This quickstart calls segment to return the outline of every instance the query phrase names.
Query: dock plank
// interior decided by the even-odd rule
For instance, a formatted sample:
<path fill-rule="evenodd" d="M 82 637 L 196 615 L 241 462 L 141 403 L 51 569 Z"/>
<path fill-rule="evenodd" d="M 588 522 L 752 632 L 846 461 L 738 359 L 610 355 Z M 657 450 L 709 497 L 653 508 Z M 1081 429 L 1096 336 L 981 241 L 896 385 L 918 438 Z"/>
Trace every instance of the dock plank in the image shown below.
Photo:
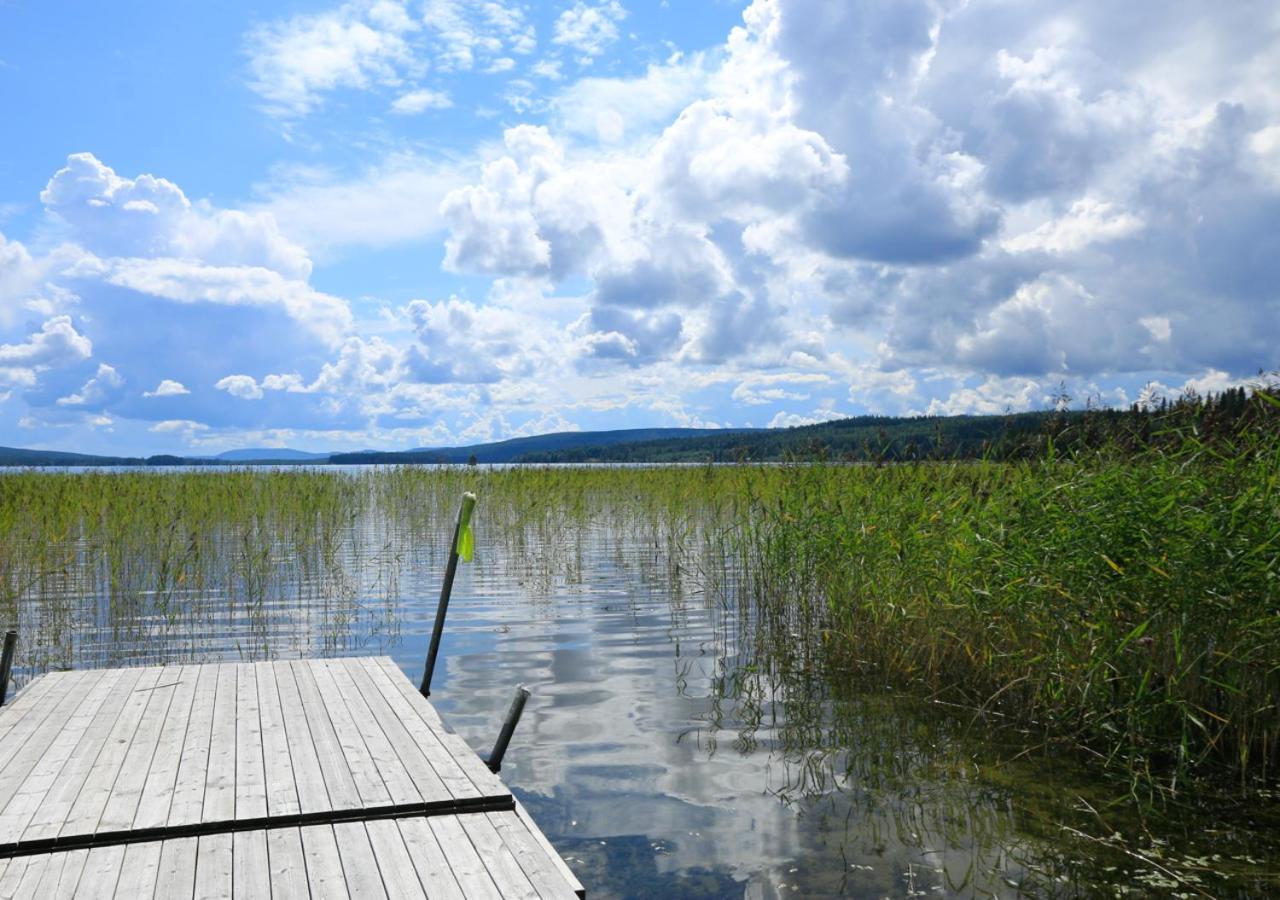
<path fill-rule="evenodd" d="M 332 723 L 310 675 L 310 666 L 303 662 L 295 661 L 289 664 L 297 686 L 302 707 L 314 744 L 332 809 L 363 809 L 360 793 Z"/>
<path fill-rule="evenodd" d="M 276 663 L 273 668 L 285 726 L 284 730 L 294 777 L 300 811 L 307 813 L 333 808 L 319 759 L 317 743 L 313 738 L 302 704 L 292 667 L 286 663 Z"/>
<path fill-rule="evenodd" d="M 305 667 L 306 677 L 313 680 L 315 691 L 313 698 L 318 699 L 332 726 L 359 794 L 360 804 L 363 808 L 392 804 L 392 798 L 373 758 L 365 744 L 359 729 L 338 690 L 327 665 L 321 660 L 316 664 Z"/>
<path fill-rule="evenodd" d="M 208 763 L 211 745 L 213 716 L 217 688 L 218 670 L 217 665 L 203 665 L 198 668 L 194 695 L 185 733 L 166 824 L 172 826 L 193 824 L 202 821 Z"/>
<path fill-rule="evenodd" d="M 346 880 L 332 825 L 305 826 L 300 829 L 310 893 L 313 900 L 342 900 L 349 897 Z"/>
<path fill-rule="evenodd" d="M 485 816 L 538 894 L 544 900 L 578 895 L 582 887 L 575 877 L 556 866 L 553 860 L 560 860 L 559 854 L 549 853 L 533 836 L 530 829 L 517 813 L 489 813 Z"/>
<path fill-rule="evenodd" d="M 237 670 L 235 664 L 220 664 L 218 668 L 216 693 L 214 700 L 212 728 L 205 778 L 205 789 L 200 821 L 205 822 L 232 820 L 235 815 L 236 787 L 236 734 Z M 202 848 L 199 856 L 205 855 Z"/>
<path fill-rule="evenodd" d="M 121 874 L 116 886 L 113 896 L 126 900 L 151 896 L 155 895 L 163 847 L 162 842 L 147 842 L 126 845 Z"/>
<path fill-rule="evenodd" d="M 448 728 L 433 707 L 413 686 L 389 657 L 376 657 L 372 661 L 381 668 L 386 678 L 390 681 L 412 709 L 444 747 L 453 761 L 463 772 L 481 797 L 510 794 L 497 776 L 491 773 L 473 749 L 458 735 Z"/>
<path fill-rule="evenodd" d="M 30 858 L 25 857 L 4 860 L 5 865 L 0 874 L 0 900 L 8 900 L 17 896 L 17 889 L 30 862 Z"/>
<path fill-rule="evenodd" d="M 277 816 L 294 814 L 300 811 L 300 806 L 284 716 L 274 666 L 267 661 L 254 664 L 257 683 L 265 783 L 265 796 L 268 815 Z"/>
<path fill-rule="evenodd" d="M 420 795 L 426 800 L 455 799 L 469 795 L 470 782 L 458 772 L 464 786 L 457 794 L 445 784 L 421 744 L 408 729 L 370 678 L 363 665 L 353 661 L 346 667 L 347 674 L 361 694 L 366 708 L 380 728 Z M 433 736 L 421 736 L 434 742 Z"/>
<path fill-rule="evenodd" d="M 272 896 L 272 900 L 306 900 L 311 896 L 308 885 L 306 864 L 300 828 L 284 828 L 267 831 L 267 840 Z"/>
<path fill-rule="evenodd" d="M 168 820 L 182 758 L 184 743 L 191 717 L 198 681 L 199 667 L 188 666 L 181 669 L 178 675 L 179 682 L 174 691 L 169 710 L 158 739 L 150 770 L 147 774 L 132 827 L 138 829 L 164 826 Z"/>
<path fill-rule="evenodd" d="M 465 896 L 453 873 L 444 852 L 424 817 L 413 817 L 397 820 L 396 824 L 406 845 L 421 883 L 426 886 L 431 900 L 465 900 Z"/>
<path fill-rule="evenodd" d="M 251 664 L 243 663 L 236 666 L 237 684 L 234 791 L 235 799 L 235 818 L 239 819 L 264 817 L 267 813 L 266 788 L 263 737 L 259 706 L 259 693 L 255 667 Z"/>
<path fill-rule="evenodd" d="M 0 814 L 0 844 L 19 840 L 45 800 L 61 772 L 71 759 L 78 743 L 91 726 L 95 718 L 123 673 L 117 670 L 109 672 L 97 682 L 60 733 L 22 783 L 17 793 L 10 798 Z"/>
<path fill-rule="evenodd" d="M 424 719 L 416 713 L 412 700 L 402 691 L 396 681 L 407 682 L 397 669 L 394 677 L 376 661 L 365 660 L 361 663 L 403 728 L 408 731 L 431 764 L 434 772 L 444 782 L 454 800 L 471 800 L 483 796 L 482 792 Z"/>
<path fill-rule="evenodd" d="M 504 898 L 519 898 L 523 900 L 538 900 L 539 894 L 512 852 L 494 826 L 485 815 L 458 816 L 458 822 L 483 861 L 488 872 Z"/>
<path fill-rule="evenodd" d="M 192 898 L 194 894 L 198 851 L 198 837 L 185 837 L 165 840 L 162 848 L 155 893 L 155 897 L 176 900 L 183 898 Z"/>
<path fill-rule="evenodd" d="M 484 900 L 502 900 L 502 893 L 492 879 L 484 861 L 480 857 L 463 828 L 453 817 L 434 817 L 428 819 L 427 823 L 444 853 L 453 874 L 466 897 Z"/>
<path fill-rule="evenodd" d="M 377 658 L 147 667 L 66 673 L 30 697 L 43 697 L 49 708 L 28 707 L 0 739 L 0 836 L 0 896 L 191 897 L 258 896 L 301 897 L 561 898 L 580 892 L 580 885 L 507 790 L 387 659 Z"/>
<path fill-rule="evenodd" d="M 372 711 L 354 682 L 346 660 L 327 660 L 323 668 L 330 677 L 378 773 L 393 804 L 404 804 L 449 799 L 448 793 L 442 790 L 425 795 L 420 792 L 405 763 L 392 745 L 379 719 Z"/>
<path fill-rule="evenodd" d="M 66 691 L 72 683 L 80 677 L 80 673 L 69 671 L 52 671 L 38 677 L 21 690 L 18 694 L 10 698 L 0 710 L 0 740 L 2 740 L 29 715 L 33 714 L 42 717 L 48 713 L 49 709 L 48 703 L 58 694 Z"/>
<path fill-rule="evenodd" d="M 90 849 L 74 895 L 77 900 L 106 900 L 113 897 L 122 870 L 126 848 L 124 844 Z"/>
<path fill-rule="evenodd" d="M 385 819 L 369 821 L 364 825 L 386 892 L 391 898 L 407 898 L 425 898 L 427 894 L 417 872 L 396 821 Z"/>
<path fill-rule="evenodd" d="M 105 831 L 127 830 L 132 825 L 172 699 L 181 677 L 181 668 L 167 667 L 160 671 L 157 682 L 150 690 L 150 696 L 142 717 L 129 745 L 98 824 L 98 830 Z"/>
<path fill-rule="evenodd" d="M 366 829 L 366 822 L 342 822 L 334 824 L 333 829 L 340 856 L 347 889 L 351 897 L 372 900 L 388 897 Z"/>
<path fill-rule="evenodd" d="M 102 679 L 100 672 L 68 682 L 67 688 L 49 699 L 49 707 L 43 716 L 27 716 L 0 744 L 0 804 L 5 805 L 21 790 L 45 753 L 87 700 L 81 689 L 82 685 L 91 691 L 93 684 Z M 0 833 L 0 842 L 7 842 L 18 836 L 10 833 Z"/>
<path fill-rule="evenodd" d="M 59 832 L 60 836 L 91 834 L 96 830 L 136 730 L 152 697 L 151 689 L 155 686 L 163 669 L 159 667 L 148 667 L 142 669 L 139 677 L 101 747 Z"/>
<path fill-rule="evenodd" d="M 91 724 L 77 742 L 72 753 L 45 794 L 21 836 L 21 840 L 36 840 L 56 837 L 61 830 L 104 744 L 137 683 L 145 673 L 143 669 L 125 669 L 121 674 L 108 697 L 95 715 Z"/>
<path fill-rule="evenodd" d="M 514 800 L 515 815 L 524 832 L 538 847 L 542 848 L 544 855 L 570 886 L 579 898 L 585 897 L 585 891 L 582 885 L 565 860 L 553 847 L 547 837 L 537 826 L 525 807 L 518 800 Z"/>
<path fill-rule="evenodd" d="M 88 849 L 75 850 L 49 854 L 49 863 L 46 867 L 42 878 L 33 895 L 37 898 L 73 898 L 89 853 Z"/>
<path fill-rule="evenodd" d="M 44 855 L 31 858 L 20 880 L 17 884 L 12 896 L 19 898 L 27 898 L 34 897 L 38 886 L 51 863 L 50 855 Z"/>
<path fill-rule="evenodd" d="M 233 862 L 232 895 L 240 897 L 270 897 L 272 892 L 266 831 L 242 831 L 234 833 L 233 844 Z"/>
<path fill-rule="evenodd" d="M 229 888 L 232 884 L 233 870 L 233 836 L 230 832 L 199 836 L 196 857 L 195 900 L 221 900 L 231 894 Z"/>

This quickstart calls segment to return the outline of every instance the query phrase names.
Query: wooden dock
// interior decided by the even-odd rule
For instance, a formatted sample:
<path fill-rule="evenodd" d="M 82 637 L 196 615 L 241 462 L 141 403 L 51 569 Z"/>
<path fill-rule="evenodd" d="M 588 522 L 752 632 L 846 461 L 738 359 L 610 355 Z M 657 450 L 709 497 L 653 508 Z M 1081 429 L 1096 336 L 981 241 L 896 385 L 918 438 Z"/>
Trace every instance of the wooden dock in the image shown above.
<path fill-rule="evenodd" d="M 360 897 L 543 898 L 584 896 L 581 885 L 502 782 L 440 718 L 388 657 L 130 668 L 56 672 L 40 677 L 0 710 L 0 897 Z"/>

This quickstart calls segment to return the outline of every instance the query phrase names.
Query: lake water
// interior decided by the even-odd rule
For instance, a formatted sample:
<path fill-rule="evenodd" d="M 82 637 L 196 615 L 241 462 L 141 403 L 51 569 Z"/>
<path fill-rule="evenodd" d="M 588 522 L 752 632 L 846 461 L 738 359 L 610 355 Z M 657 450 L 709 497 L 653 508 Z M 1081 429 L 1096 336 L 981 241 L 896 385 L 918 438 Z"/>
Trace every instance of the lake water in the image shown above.
<path fill-rule="evenodd" d="M 1227 822 L 1193 806 L 1144 820 L 1127 805 L 1107 806 L 1123 791 L 1025 739 L 999 738 L 969 715 L 842 678 L 812 657 L 815 637 L 760 621 L 723 570 L 708 578 L 705 560 L 673 553 L 652 528 L 620 516 L 580 517 L 550 530 L 489 521 L 483 500 L 476 518 L 478 558 L 459 569 L 431 700 L 477 751 L 486 754 L 518 683 L 533 691 L 501 773 L 594 897 L 1031 896 L 1255 896 L 1274 886 L 1274 831 L 1242 816 Z M 46 667 L 308 655 L 389 654 L 416 685 L 420 677 L 435 610 L 453 510 L 432 511 L 413 521 L 381 511 L 375 503 L 302 562 L 285 542 L 271 543 L 259 564 L 198 587 L 171 584 L 165 604 L 145 596 L 124 603 L 107 585 L 102 558 L 87 543 L 61 572 L 47 573 L 17 608 L 24 644 L 18 680 Z"/>

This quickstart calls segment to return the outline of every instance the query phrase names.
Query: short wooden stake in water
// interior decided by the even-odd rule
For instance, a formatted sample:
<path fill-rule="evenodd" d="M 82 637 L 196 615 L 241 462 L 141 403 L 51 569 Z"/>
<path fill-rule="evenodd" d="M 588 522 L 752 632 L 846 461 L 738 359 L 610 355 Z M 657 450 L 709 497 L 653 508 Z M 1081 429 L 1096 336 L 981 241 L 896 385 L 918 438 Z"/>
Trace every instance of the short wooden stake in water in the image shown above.
<path fill-rule="evenodd" d="M 459 560 L 459 538 L 465 530 L 469 530 L 470 517 L 476 501 L 475 495 L 469 492 L 464 495 L 455 525 L 446 569 L 422 680 L 420 691 L 424 697 L 429 697 L 432 677 L 438 653 L 449 602 Z M 467 558 L 471 557 L 468 551 Z"/>
<path fill-rule="evenodd" d="M 521 716 L 526 702 L 531 692 L 521 684 L 517 689 L 498 738 L 487 761 L 488 768 L 495 773 L 500 771 L 502 761 L 509 743 Z"/>
<path fill-rule="evenodd" d="M 11 629 L 6 632 L 4 640 L 2 656 L 0 654 L 0 707 L 6 702 L 13 660 L 16 648 L 17 636 L 17 631 Z"/>

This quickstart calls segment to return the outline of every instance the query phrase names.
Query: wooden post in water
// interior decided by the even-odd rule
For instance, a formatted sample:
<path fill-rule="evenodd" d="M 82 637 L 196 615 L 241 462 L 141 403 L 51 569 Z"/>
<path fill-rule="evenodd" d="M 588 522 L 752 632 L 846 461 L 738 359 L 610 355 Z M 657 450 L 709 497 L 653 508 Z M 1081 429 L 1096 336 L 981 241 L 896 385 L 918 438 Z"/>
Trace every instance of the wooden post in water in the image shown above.
<path fill-rule="evenodd" d="M 438 653 L 449 602 L 460 555 L 459 541 L 464 532 L 469 532 L 469 522 L 476 500 L 475 495 L 467 491 L 464 495 L 456 520 L 434 625 L 427 656 L 420 691 L 424 697 L 429 697 L 432 677 Z M 470 558 L 469 550 L 465 557 Z"/>
<path fill-rule="evenodd" d="M 488 768 L 495 774 L 500 771 L 502 761 L 509 743 L 523 711 L 526 702 L 531 692 L 522 685 L 518 685 L 516 692 L 497 740 L 487 761 Z"/>
<path fill-rule="evenodd" d="M 17 634 L 16 630 L 11 629 L 6 632 L 4 639 L 2 655 L 0 655 L 0 707 L 6 701 L 14 655 L 16 650 Z"/>

